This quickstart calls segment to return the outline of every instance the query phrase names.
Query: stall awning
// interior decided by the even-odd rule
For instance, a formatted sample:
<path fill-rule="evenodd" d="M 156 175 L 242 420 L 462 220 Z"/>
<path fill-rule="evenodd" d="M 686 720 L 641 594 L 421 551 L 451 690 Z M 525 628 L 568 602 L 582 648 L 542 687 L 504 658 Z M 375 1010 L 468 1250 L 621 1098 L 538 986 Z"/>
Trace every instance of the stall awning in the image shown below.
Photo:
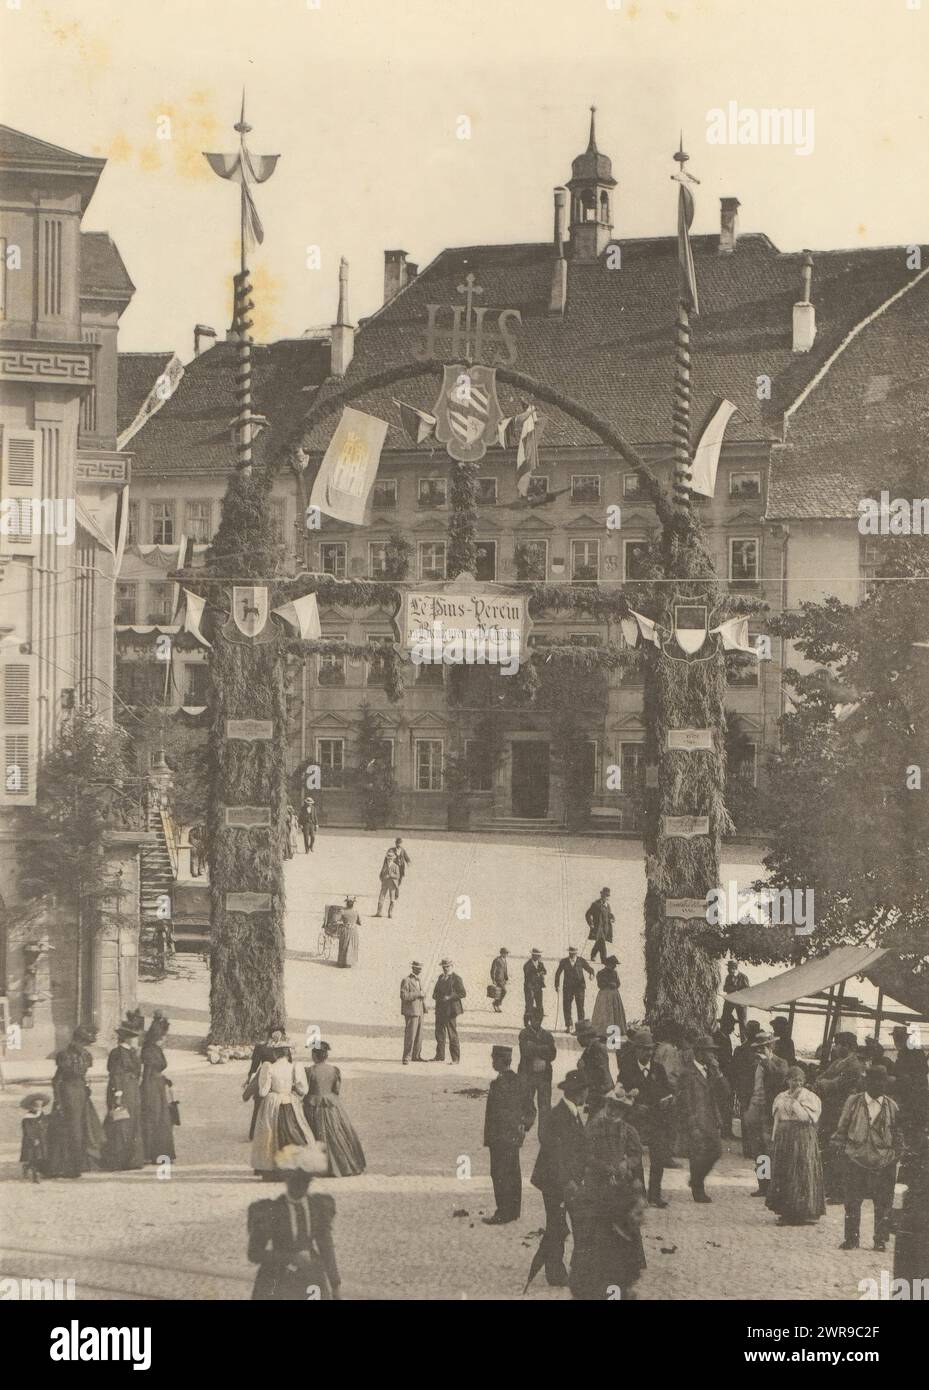
<path fill-rule="evenodd" d="M 810 960 L 756 985 L 724 996 L 727 1002 L 762 1009 L 770 1009 L 815 995 L 851 977 L 863 974 L 889 953 L 887 948 L 856 946 L 843 946 L 835 949 L 826 956 Z"/>

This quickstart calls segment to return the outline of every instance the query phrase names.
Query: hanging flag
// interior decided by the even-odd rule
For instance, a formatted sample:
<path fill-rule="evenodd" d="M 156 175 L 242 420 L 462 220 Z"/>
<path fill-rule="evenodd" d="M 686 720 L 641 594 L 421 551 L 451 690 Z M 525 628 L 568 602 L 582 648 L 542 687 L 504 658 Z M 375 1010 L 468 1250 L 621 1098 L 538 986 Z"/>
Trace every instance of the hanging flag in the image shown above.
<path fill-rule="evenodd" d="M 539 445 L 545 420 L 533 405 L 517 415 L 503 420 L 498 425 L 498 441 L 501 447 L 517 449 L 516 471 L 517 477 L 517 491 L 522 498 L 528 495 L 530 478 L 539 465 Z"/>
<path fill-rule="evenodd" d="M 745 652 L 758 657 L 758 650 L 748 642 L 748 629 L 749 621 L 747 617 L 738 617 L 729 620 L 710 630 L 710 632 L 719 634 L 724 650 L 733 650 Z"/>
<path fill-rule="evenodd" d="M 193 539 L 188 537 L 185 533 L 181 533 L 178 546 L 177 570 L 182 570 L 191 566 L 193 562 Z M 179 612 L 182 596 L 182 589 L 180 583 L 175 581 L 173 588 L 172 601 L 172 612 L 176 617 Z"/>
<path fill-rule="evenodd" d="M 690 490 L 711 498 L 714 494 L 718 465 L 723 437 L 729 420 L 737 407 L 726 399 L 717 398 L 697 442 L 691 473 Z"/>
<path fill-rule="evenodd" d="M 184 630 L 189 632 L 206 647 L 212 648 L 212 644 L 204 637 L 201 629 L 206 600 L 184 588 L 183 593 L 185 602 Z"/>
<path fill-rule="evenodd" d="M 316 593 L 310 593 L 271 610 L 295 629 L 301 639 L 315 639 L 321 637 L 321 630 Z"/>
<path fill-rule="evenodd" d="M 437 422 L 436 417 L 395 399 L 394 403 L 400 412 L 401 423 L 405 432 L 412 442 L 418 445 L 434 435 Z"/>
<path fill-rule="evenodd" d="M 657 625 L 654 621 L 630 609 L 631 618 L 634 619 L 639 633 L 643 639 L 660 648 L 661 644 L 658 634 Z M 622 619 L 622 628 L 624 636 L 627 636 L 627 627 L 628 619 Z"/>
<path fill-rule="evenodd" d="M 246 245 L 262 244 L 264 237 L 263 227 L 250 191 L 250 185 L 264 183 L 274 172 L 279 155 L 253 155 L 245 143 L 245 135 L 252 130 L 245 120 L 245 100 L 243 92 L 241 116 L 234 128 L 240 135 L 240 147 L 237 152 L 230 154 L 203 152 L 212 170 L 220 177 L 238 183 L 242 190 L 242 234 Z"/>
<path fill-rule="evenodd" d="M 695 314 L 699 313 L 696 277 L 689 232 L 693 221 L 695 206 L 693 193 L 682 178 L 679 182 L 678 221 L 678 255 L 681 283 L 680 292 L 682 300 L 690 311 Z"/>
<path fill-rule="evenodd" d="M 384 421 L 349 407 L 345 407 L 313 485 L 310 505 L 339 520 L 356 525 L 363 525 L 368 498 L 377 473 L 380 456 L 388 426 Z"/>

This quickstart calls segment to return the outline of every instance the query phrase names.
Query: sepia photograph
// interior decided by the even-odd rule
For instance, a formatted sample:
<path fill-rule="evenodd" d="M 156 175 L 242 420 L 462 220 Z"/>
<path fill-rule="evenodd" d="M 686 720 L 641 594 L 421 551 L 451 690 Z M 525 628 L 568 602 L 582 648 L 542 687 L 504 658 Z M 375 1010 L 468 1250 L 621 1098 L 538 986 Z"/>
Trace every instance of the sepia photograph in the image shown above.
<path fill-rule="evenodd" d="M 733 1370 L 755 1361 L 894 1364 L 876 1304 L 929 1297 L 929 0 L 471 0 L 0 0 L 0 1298 L 42 1317 L 38 1362 L 117 1362 L 158 1373 L 176 1357 L 164 1315 L 203 1318 L 230 1302 L 488 1303 L 637 1302 L 623 1320 L 653 1346 L 686 1303 Z M 444 1332 L 485 1335 L 464 1309 Z"/>

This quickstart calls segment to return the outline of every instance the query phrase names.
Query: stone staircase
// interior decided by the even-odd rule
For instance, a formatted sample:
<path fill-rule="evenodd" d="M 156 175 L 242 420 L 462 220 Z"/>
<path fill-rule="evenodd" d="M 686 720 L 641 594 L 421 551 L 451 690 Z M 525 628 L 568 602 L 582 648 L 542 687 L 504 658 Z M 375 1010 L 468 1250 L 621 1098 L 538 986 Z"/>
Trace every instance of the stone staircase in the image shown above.
<path fill-rule="evenodd" d="M 175 874 L 161 812 L 157 807 L 151 807 L 148 812 L 147 829 L 157 836 L 155 844 L 143 847 L 141 851 L 140 880 L 140 971 L 160 979 L 165 973 L 168 959 L 173 952 L 173 936 L 172 917 L 159 915 L 158 909 L 166 896 L 173 912 L 173 893 L 175 882 Z"/>

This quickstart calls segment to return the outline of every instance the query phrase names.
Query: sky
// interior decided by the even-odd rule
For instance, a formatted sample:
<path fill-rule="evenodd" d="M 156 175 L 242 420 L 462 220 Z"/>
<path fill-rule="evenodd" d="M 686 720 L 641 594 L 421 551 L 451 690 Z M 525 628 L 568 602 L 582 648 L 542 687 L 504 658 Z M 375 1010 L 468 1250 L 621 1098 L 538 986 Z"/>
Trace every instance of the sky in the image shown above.
<path fill-rule="evenodd" d="M 929 242 L 929 0 L 371 0 L 0 0 L 0 122 L 108 163 L 82 225 L 111 233 L 138 290 L 121 323 L 121 350 L 173 349 L 190 358 L 194 323 L 212 324 L 223 336 L 231 315 L 231 275 L 237 268 L 238 190 L 209 171 L 202 150 L 232 151 L 243 85 L 254 152 L 281 154 L 276 173 L 256 192 L 266 238 L 253 257 L 257 338 L 296 336 L 335 317 L 339 257 L 350 262 L 350 318 L 371 314 L 382 302 L 384 248 L 402 248 L 423 267 L 445 246 L 548 240 L 552 230 L 552 188 L 570 177 L 570 160 L 586 147 L 589 105 L 597 104 L 598 147 L 614 161 L 614 236 L 671 235 L 675 226 L 674 152 L 682 128 L 698 187 L 695 232 L 718 230 L 720 195 L 738 196 L 742 231 L 764 231 L 783 250 Z M 753 112 L 774 108 L 804 112 L 795 145 L 711 143 L 712 113 L 733 104 L 749 134 Z"/>

